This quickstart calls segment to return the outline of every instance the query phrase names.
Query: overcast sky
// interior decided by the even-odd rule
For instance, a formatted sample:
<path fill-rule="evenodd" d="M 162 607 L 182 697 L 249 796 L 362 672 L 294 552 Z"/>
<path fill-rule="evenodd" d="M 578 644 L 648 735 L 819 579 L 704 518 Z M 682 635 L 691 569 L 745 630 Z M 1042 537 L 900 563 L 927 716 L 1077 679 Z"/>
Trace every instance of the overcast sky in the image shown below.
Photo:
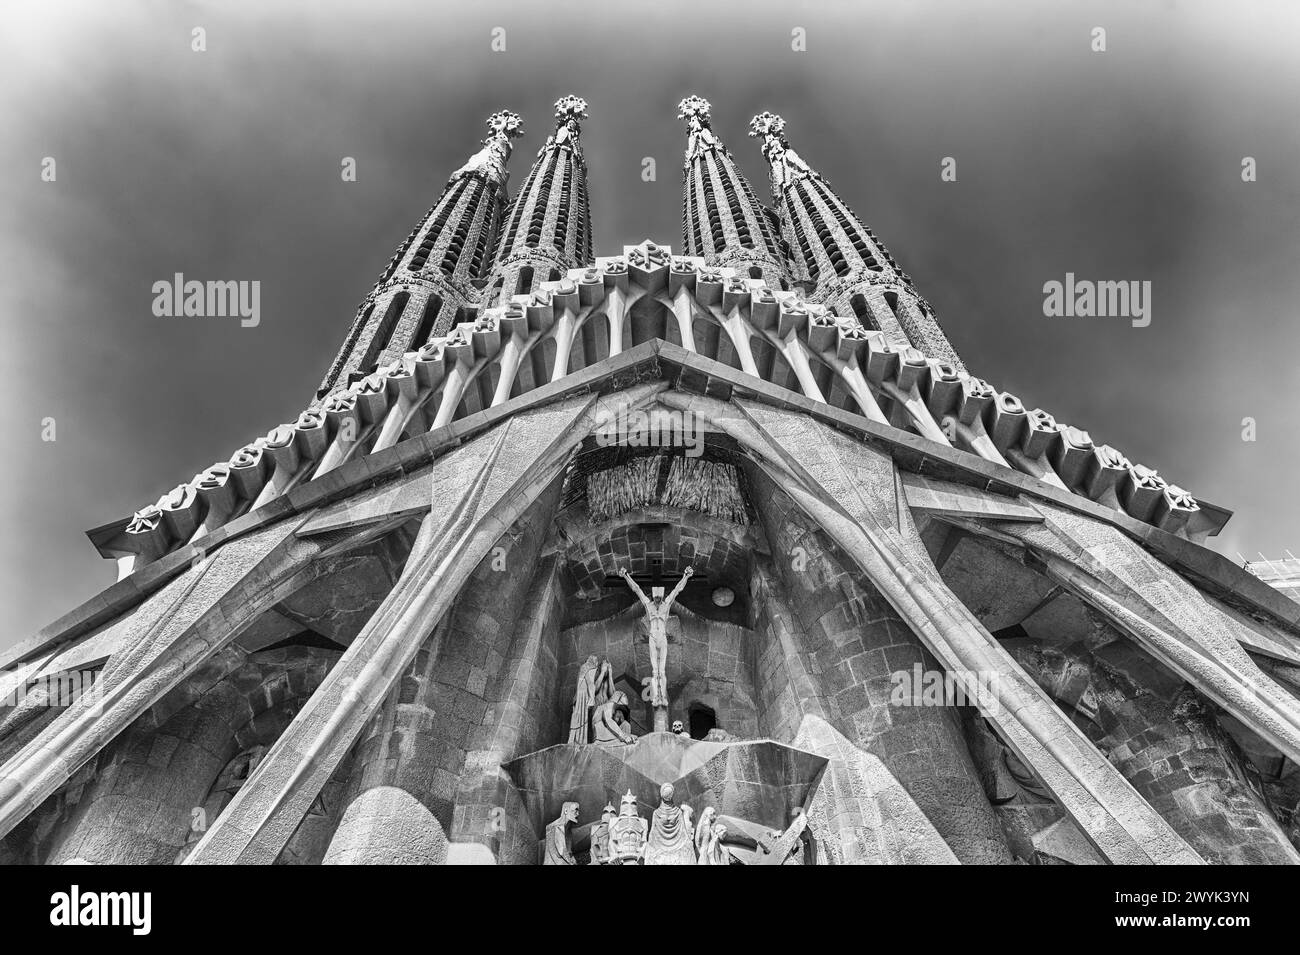
<path fill-rule="evenodd" d="M 745 125 L 762 108 L 783 114 L 791 141 L 882 238 L 925 294 L 970 370 L 1236 514 L 1213 546 L 1230 555 L 1300 551 L 1300 513 L 1294 505 L 1297 465 L 1300 137 L 1297 109 L 1300 5 L 1289 3 L 664 2 L 544 3 L 68 3 L 6 3 L 0 18 L 0 169 L 0 318 L 3 335 L 0 434 L 7 452 L 0 545 L 0 647 L 26 637 L 113 581 L 113 564 L 98 557 L 83 531 L 129 514 L 305 407 L 367 290 L 453 170 L 478 146 L 487 114 L 506 105 L 526 119 L 511 169 L 515 185 L 550 128 L 551 102 L 572 91 L 591 103 L 584 129 L 597 255 L 649 237 L 680 249 L 681 96 L 696 92 L 714 103 L 714 126 L 764 196 L 766 167 Z M 1087 279 L 1151 281 L 1152 322 L 1043 317 L 1043 285 L 1070 272 Z M 260 280 L 262 320 L 155 318 L 151 285 L 178 272 L 199 280 Z M 340 181 L 342 157 L 357 158 L 359 182 Z M 1242 157 L 1258 160 L 1258 182 L 1242 183 Z M 957 182 L 939 180 L 944 156 L 957 159 Z M 807 53 L 791 50 L 792 28 L 807 30 Z M 657 182 L 640 179 L 645 156 L 657 158 Z M 490 50 L 492 28 L 506 28 L 506 52 Z M 191 51 L 192 28 L 205 28 L 207 52 Z M 1107 52 L 1090 50 L 1095 26 L 1106 28 Z M 40 181 L 45 156 L 56 158 L 57 181 Z M 1242 441 L 1244 417 L 1257 420 L 1258 441 Z M 44 418 L 55 418 L 57 441 L 41 441 Z"/>

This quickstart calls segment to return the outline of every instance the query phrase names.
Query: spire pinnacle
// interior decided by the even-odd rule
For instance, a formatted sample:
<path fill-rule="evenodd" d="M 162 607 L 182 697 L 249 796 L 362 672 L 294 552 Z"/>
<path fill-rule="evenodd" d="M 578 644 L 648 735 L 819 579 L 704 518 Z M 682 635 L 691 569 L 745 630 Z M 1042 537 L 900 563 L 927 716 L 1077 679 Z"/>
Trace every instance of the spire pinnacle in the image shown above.
<path fill-rule="evenodd" d="M 566 147 L 572 150 L 579 159 L 583 156 L 579 136 L 581 129 L 579 121 L 588 117 L 588 103 L 580 97 L 570 94 L 558 99 L 554 106 L 554 114 L 556 125 L 555 131 L 538 152 L 539 157 L 548 149 L 559 147 Z"/>
<path fill-rule="evenodd" d="M 713 133 L 710 126 L 711 114 L 711 105 L 708 100 L 693 94 L 679 101 L 677 118 L 684 120 L 688 127 L 688 140 L 685 159 L 688 164 L 702 153 L 712 149 L 726 149 Z"/>
<path fill-rule="evenodd" d="M 709 101 L 697 95 L 692 94 L 681 100 L 678 105 L 679 112 L 677 118 L 686 120 L 693 132 L 698 128 L 708 126 L 711 118 L 711 105 Z"/>
<path fill-rule="evenodd" d="M 784 135 L 785 123 L 782 117 L 769 111 L 764 111 L 750 120 L 748 136 L 762 140 L 761 149 L 770 166 L 770 180 L 774 197 L 779 197 L 780 193 L 799 179 L 817 175 L 790 146 Z"/>
<path fill-rule="evenodd" d="M 501 137 L 512 139 L 520 137 L 524 133 L 522 117 L 508 109 L 502 109 L 493 113 L 485 122 L 491 132 L 490 138 Z"/>
<path fill-rule="evenodd" d="M 769 111 L 764 111 L 752 118 L 749 125 L 749 137 L 760 137 L 766 139 L 775 139 L 784 144 L 783 134 L 785 127 L 785 122 L 782 117 Z"/>
<path fill-rule="evenodd" d="M 506 167 L 512 148 L 511 140 L 519 137 L 524 133 L 522 117 L 506 108 L 495 112 L 485 121 L 490 133 L 482 142 L 482 148 L 477 152 L 459 169 L 452 174 L 449 181 L 454 181 L 467 175 L 477 174 L 504 187 L 508 178 Z"/>
<path fill-rule="evenodd" d="M 558 125 L 577 124 L 578 119 L 584 119 L 588 117 L 588 103 L 580 97 L 570 94 L 555 101 L 555 118 Z"/>

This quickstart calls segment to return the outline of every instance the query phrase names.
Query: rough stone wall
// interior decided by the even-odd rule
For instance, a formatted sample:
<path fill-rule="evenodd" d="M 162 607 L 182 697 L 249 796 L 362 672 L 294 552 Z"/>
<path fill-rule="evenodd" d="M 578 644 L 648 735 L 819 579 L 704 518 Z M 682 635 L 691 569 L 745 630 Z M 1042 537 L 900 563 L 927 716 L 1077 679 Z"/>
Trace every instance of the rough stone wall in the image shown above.
<path fill-rule="evenodd" d="M 1234 743 L 1218 725 L 1210 705 L 1188 684 L 1169 696 L 1151 690 L 1130 675 L 1097 659 L 1083 648 L 1042 647 L 1027 641 L 1013 642 L 1015 659 L 1063 706 L 1071 709 L 1097 745 L 1154 809 L 1208 861 L 1224 864 L 1298 864 L 1300 859 L 1265 800 L 1260 787 Z"/>
<path fill-rule="evenodd" d="M 411 794 L 428 810 L 444 832 L 452 832 L 455 805 L 476 731 L 483 725 L 494 702 L 495 682 L 508 657 L 534 568 L 547 533 L 559 488 L 558 483 L 497 543 L 463 586 L 454 606 L 417 653 L 416 658 L 354 747 L 354 768 L 345 799 L 347 807 L 369 790 L 379 787 L 399 788 Z M 365 856 L 364 843 L 380 848 L 387 844 L 372 818 L 345 810 L 351 824 L 338 830 L 329 855 L 376 862 L 385 860 Z M 375 805 L 393 806 L 391 798 Z"/>
<path fill-rule="evenodd" d="M 666 577 L 676 577 L 689 565 L 699 574 L 707 574 L 710 580 L 745 580 L 748 574 L 749 546 L 745 539 L 745 528 L 673 509 L 679 520 L 654 521 L 656 508 L 645 508 L 635 516 L 648 518 L 652 523 L 630 523 L 613 527 L 608 535 L 586 537 L 567 553 L 569 571 L 583 593 L 599 594 L 606 578 L 624 567 L 634 575 L 650 573 L 657 566 Z"/>
<path fill-rule="evenodd" d="M 754 633 L 747 628 L 704 618 L 683 607 L 674 607 L 678 636 L 670 635 L 667 668 L 670 721 L 680 719 L 689 727 L 691 704 L 703 704 L 714 711 L 718 727 L 740 738 L 754 738 L 760 735 L 754 676 Z M 570 628 L 560 634 L 559 692 L 553 705 L 563 727 L 557 737 L 542 742 L 541 746 L 564 741 L 563 733 L 567 731 L 578 670 L 589 654 L 609 661 L 616 679 L 625 673 L 638 678 L 649 676 L 652 668 L 644 629 L 639 625 L 644 613 L 639 602 L 611 618 Z M 641 700 L 637 694 L 629 693 L 632 721 L 648 731 L 653 722 L 649 704 Z"/>
<path fill-rule="evenodd" d="M 552 556 L 543 561 L 532 582 L 516 627 L 507 660 L 492 685 L 491 702 L 482 721 L 472 735 L 455 809 L 452 837 L 454 844 L 478 843 L 487 847 L 501 864 L 531 864 L 537 861 L 537 838 L 518 792 L 501 765 L 509 760 L 550 744 L 567 730 L 567 719 L 562 728 L 552 703 L 557 694 L 557 640 L 561 613 L 556 586 L 556 560 Z"/>
<path fill-rule="evenodd" d="M 809 831 L 813 835 L 818 864 L 958 864 L 956 855 L 894 775 L 884 765 L 881 760 L 852 743 L 819 716 L 809 714 L 803 721 L 792 743 L 799 748 L 828 758 L 829 762 L 808 811 Z"/>
<path fill-rule="evenodd" d="M 338 657 L 338 652 L 300 646 L 262 651 L 210 687 L 204 670 L 176 688 L 106 748 L 41 809 L 44 822 L 34 836 L 39 846 L 33 855 L 51 865 L 77 860 L 100 864 L 169 864 L 175 861 L 195 821 L 194 810 L 203 807 L 212 783 L 235 754 L 254 745 L 270 746 L 291 719 L 301 702 L 314 691 Z M 226 663 L 214 659 L 205 670 L 224 673 Z"/>
<path fill-rule="evenodd" d="M 957 714 L 948 706 L 892 706 L 891 674 L 921 665 L 924 671 L 939 670 L 938 664 L 874 588 L 854 572 L 828 537 L 811 523 L 770 479 L 756 475 L 751 484 L 793 619 L 783 625 L 796 624 L 812 685 L 799 694 L 782 686 L 779 676 L 771 686 L 760 687 L 760 698 L 770 698 L 788 709 L 791 699 L 821 699 L 828 722 L 854 744 L 878 757 L 900 782 L 963 863 L 1001 863 L 1011 858 L 998 822 L 985 795 L 967 749 Z M 795 718 L 788 711 L 763 717 L 769 726 L 788 729 Z M 759 652 L 773 653 L 770 640 Z"/>
<path fill-rule="evenodd" d="M 820 682 L 814 678 L 811 665 L 804 650 L 804 638 L 792 611 L 784 600 L 783 589 L 770 565 L 756 568 L 752 591 L 756 597 L 757 618 L 755 629 L 756 680 L 760 731 L 764 736 L 783 741 L 794 740 L 805 715 L 813 715 L 825 720 L 832 707 L 822 696 Z"/>

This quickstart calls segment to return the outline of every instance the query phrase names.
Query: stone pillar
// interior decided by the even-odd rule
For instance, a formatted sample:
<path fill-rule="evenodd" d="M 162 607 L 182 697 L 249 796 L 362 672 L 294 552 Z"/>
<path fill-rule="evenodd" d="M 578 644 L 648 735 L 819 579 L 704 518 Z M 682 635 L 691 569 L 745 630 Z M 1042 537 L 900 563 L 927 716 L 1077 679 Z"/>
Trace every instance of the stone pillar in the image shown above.
<path fill-rule="evenodd" d="M 6 762 L 0 782 L 0 836 L 8 833 L 140 716 L 219 653 L 263 611 L 285 598 L 314 575 L 310 565 L 324 547 L 339 540 L 302 543 L 293 536 L 298 519 L 287 519 L 225 543 L 203 561 L 198 561 L 111 625 L 123 628 L 120 645 L 100 674 L 95 694 L 83 696 L 38 732 L 23 749 Z"/>
<path fill-rule="evenodd" d="M 1174 678 L 1172 688 L 1154 686 L 1078 647 L 1048 647 L 1022 640 L 1009 647 L 1018 662 L 1064 707 L 1078 712 L 1091 738 L 1134 787 L 1206 861 L 1221 864 L 1298 864 L 1300 858 L 1264 799 L 1236 745 L 1219 726 L 1211 708 L 1195 689 Z M 1146 657 L 1147 673 L 1158 673 L 1163 669 Z"/>
<path fill-rule="evenodd" d="M 451 832 L 462 775 L 474 769 L 467 762 L 475 731 L 491 717 L 496 701 L 496 678 L 504 669 L 518 621 L 522 620 L 531 569 L 536 566 L 560 487 L 556 482 L 487 554 L 462 589 L 454 605 L 425 643 L 362 735 L 355 750 L 355 766 L 344 797 L 347 806 L 325 857 L 331 862 L 361 864 L 412 864 L 446 850 L 446 832 Z M 407 851 L 412 844 L 425 847 L 417 852 Z"/>
<path fill-rule="evenodd" d="M 808 670 L 804 687 L 792 687 L 789 699 L 817 700 L 829 723 L 851 743 L 876 756 L 899 781 L 962 863 L 1007 863 L 1011 858 L 1000 825 L 984 793 L 966 745 L 957 715 L 949 706 L 903 706 L 891 704 L 892 673 L 911 673 L 917 663 L 926 671 L 940 671 L 938 663 L 869 582 L 847 568 L 852 566 L 771 480 L 754 472 L 756 506 L 766 529 L 778 575 L 789 601 L 791 618 L 781 625 L 793 629 Z M 764 725 L 790 726 L 792 718 L 768 713 Z"/>
<path fill-rule="evenodd" d="M 552 555 L 543 559 L 523 602 L 507 658 L 491 688 L 488 707 L 480 724 L 472 730 L 454 810 L 452 864 L 474 860 L 473 846 L 484 846 L 487 855 L 502 864 L 536 864 L 539 839 L 515 786 L 501 766 L 505 762 L 561 739 L 563 731 L 553 701 L 564 692 L 558 685 L 557 643 L 560 619 L 557 559 Z"/>
<path fill-rule="evenodd" d="M 101 753 L 67 820 L 54 829 L 43 857 L 46 864 L 61 864 L 75 859 L 96 864 L 173 864 L 193 827 L 211 825 L 213 817 L 195 819 L 195 811 L 203 808 L 214 779 L 240 748 L 273 743 L 303 701 L 321 681 L 339 654 L 310 647 L 290 647 L 255 654 L 239 667 L 232 663 L 243 654 L 229 647 L 135 722 L 130 729 Z"/>

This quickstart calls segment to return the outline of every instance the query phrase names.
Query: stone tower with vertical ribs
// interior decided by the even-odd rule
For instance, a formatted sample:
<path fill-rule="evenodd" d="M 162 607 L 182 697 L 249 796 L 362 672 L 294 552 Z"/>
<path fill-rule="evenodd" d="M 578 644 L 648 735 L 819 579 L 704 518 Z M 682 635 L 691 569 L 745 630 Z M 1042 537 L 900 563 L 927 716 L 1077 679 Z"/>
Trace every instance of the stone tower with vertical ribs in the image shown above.
<path fill-rule="evenodd" d="M 1300 606 L 1204 546 L 1230 516 L 1090 435 L 966 370 L 911 280 L 844 200 L 790 147 L 781 118 L 764 112 L 749 124 L 768 166 L 774 208 L 766 209 L 713 129 L 708 102 L 688 96 L 682 254 L 652 240 L 594 256 L 577 97 L 558 101 L 555 126 L 512 201 L 505 164 L 523 125 L 512 112 L 494 113 L 482 149 L 457 171 L 366 298 L 312 404 L 135 512 L 89 532 L 95 547 L 118 562 L 118 581 L 0 659 L 0 862 L 593 864 L 1112 863 L 1295 863 L 1300 781 Z"/>

